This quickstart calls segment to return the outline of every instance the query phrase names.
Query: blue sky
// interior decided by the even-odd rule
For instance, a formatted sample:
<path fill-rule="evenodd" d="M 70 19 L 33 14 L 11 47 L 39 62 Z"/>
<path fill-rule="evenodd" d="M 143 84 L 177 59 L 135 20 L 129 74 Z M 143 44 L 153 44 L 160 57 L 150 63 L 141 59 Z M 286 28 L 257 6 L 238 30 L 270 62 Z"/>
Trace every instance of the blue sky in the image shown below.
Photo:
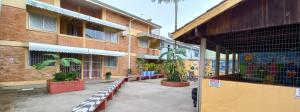
<path fill-rule="evenodd" d="M 153 22 L 158 24 L 162 26 L 161 33 L 162 36 L 168 36 L 168 33 L 174 31 L 174 4 L 164 4 L 152 3 L 151 0 L 99 0 L 101 1 L 128 12 L 146 19 L 150 19 L 151 18 Z M 178 22 L 178 28 L 179 28 L 190 21 L 207 11 L 209 9 L 217 4 L 223 0 L 185 0 L 185 1 L 179 3 Z"/>

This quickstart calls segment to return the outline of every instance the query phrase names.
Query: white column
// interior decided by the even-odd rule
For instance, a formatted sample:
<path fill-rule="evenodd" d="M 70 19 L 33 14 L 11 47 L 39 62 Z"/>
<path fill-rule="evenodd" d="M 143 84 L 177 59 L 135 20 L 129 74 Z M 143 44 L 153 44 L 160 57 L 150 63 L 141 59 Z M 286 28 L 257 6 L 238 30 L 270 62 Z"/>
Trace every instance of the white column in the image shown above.
<path fill-rule="evenodd" d="M 201 95 L 202 91 L 202 82 L 203 78 L 205 75 L 205 63 L 206 47 L 206 38 L 201 38 L 200 53 L 199 69 L 199 73 L 198 84 L 199 82 L 198 87 L 198 93 L 197 91 L 198 95 L 197 94 L 198 99 L 197 97 L 198 102 L 197 107 L 198 105 L 198 112 L 201 112 L 201 99 L 202 99 L 201 97 L 202 93 Z"/>
<path fill-rule="evenodd" d="M 235 74 L 236 72 L 236 53 L 233 53 L 232 56 L 232 74 Z"/>
<path fill-rule="evenodd" d="M 218 44 L 216 47 L 216 54 L 215 67 L 215 76 L 219 76 L 220 66 L 220 47 Z"/>
<path fill-rule="evenodd" d="M 90 55 L 89 60 L 90 60 L 89 63 L 89 79 L 92 79 L 92 76 L 93 72 L 92 74 L 93 66 L 93 59 L 92 55 Z"/>
<path fill-rule="evenodd" d="M 225 75 L 228 75 L 229 73 L 229 50 L 226 50 L 226 54 L 225 67 Z"/>

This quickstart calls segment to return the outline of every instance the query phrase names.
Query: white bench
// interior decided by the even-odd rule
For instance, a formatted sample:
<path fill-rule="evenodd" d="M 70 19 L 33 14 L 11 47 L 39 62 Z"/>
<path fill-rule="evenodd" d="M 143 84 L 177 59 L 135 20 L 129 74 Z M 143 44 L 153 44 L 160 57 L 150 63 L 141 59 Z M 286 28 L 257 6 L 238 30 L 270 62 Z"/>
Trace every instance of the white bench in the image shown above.
<path fill-rule="evenodd" d="M 99 91 L 95 94 L 93 95 L 89 98 L 77 106 L 72 109 L 72 112 L 93 112 L 97 110 L 98 111 L 106 108 L 106 105 L 108 100 L 112 100 L 112 98 L 115 92 L 124 84 L 125 80 L 125 78 L 122 78 L 115 81 L 110 85 L 103 89 Z"/>

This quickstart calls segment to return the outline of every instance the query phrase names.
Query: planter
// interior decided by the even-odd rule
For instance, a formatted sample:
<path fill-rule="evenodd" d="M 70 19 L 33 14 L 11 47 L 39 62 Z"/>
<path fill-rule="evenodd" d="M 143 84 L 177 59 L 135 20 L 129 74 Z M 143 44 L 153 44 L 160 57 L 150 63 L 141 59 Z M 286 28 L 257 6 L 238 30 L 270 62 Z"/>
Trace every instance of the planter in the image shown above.
<path fill-rule="evenodd" d="M 69 81 L 56 82 L 49 80 L 47 81 L 47 85 L 48 93 L 50 94 L 54 94 L 66 92 L 77 91 L 84 90 L 85 87 L 84 82 L 83 80 Z"/>
<path fill-rule="evenodd" d="M 190 86 L 190 82 L 170 82 L 163 80 L 161 81 L 161 85 L 171 87 L 185 87 Z"/>
<path fill-rule="evenodd" d="M 111 79 L 111 75 L 106 75 L 105 78 L 106 76 L 106 80 L 110 80 Z"/>

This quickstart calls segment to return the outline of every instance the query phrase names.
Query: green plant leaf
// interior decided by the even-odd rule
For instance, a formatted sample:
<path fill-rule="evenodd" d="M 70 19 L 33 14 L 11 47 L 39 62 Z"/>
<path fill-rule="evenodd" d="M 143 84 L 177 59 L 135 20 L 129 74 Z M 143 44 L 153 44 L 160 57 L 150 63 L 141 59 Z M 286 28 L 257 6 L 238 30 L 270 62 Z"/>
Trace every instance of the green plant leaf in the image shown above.
<path fill-rule="evenodd" d="M 40 63 L 33 65 L 33 67 L 39 70 L 43 69 L 44 68 L 47 66 L 48 66 L 56 62 L 56 60 L 48 60 L 44 61 Z"/>

